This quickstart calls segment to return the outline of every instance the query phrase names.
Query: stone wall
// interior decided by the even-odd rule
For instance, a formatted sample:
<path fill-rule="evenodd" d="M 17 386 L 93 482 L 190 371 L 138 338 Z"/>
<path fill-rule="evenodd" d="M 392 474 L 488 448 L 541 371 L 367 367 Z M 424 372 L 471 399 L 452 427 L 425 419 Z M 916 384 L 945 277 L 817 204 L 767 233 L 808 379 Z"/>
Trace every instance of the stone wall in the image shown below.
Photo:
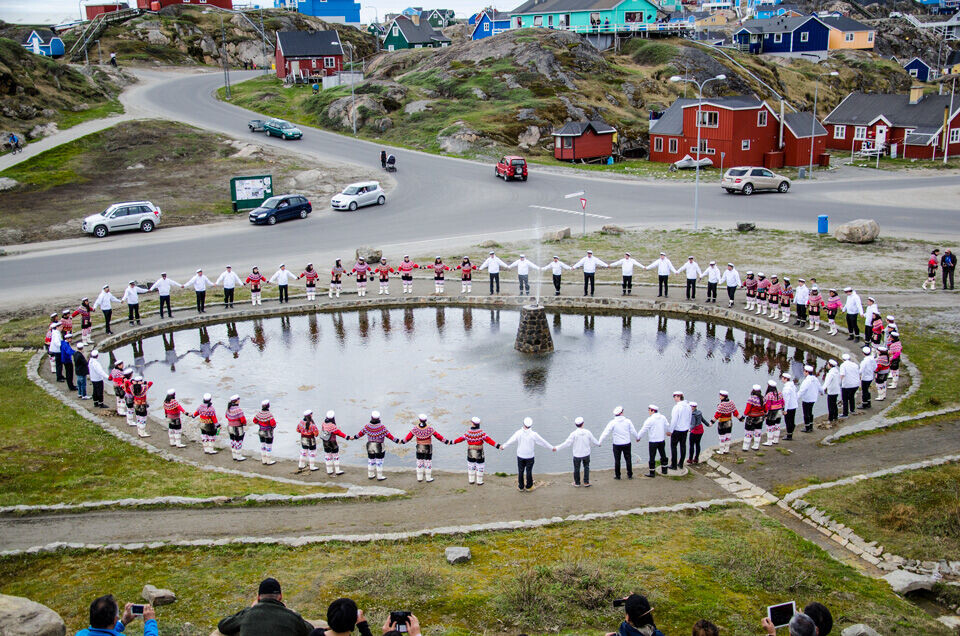
<path fill-rule="evenodd" d="M 523 353 L 536 354 L 548 353 L 553 351 L 554 347 L 550 328 L 547 321 L 545 308 L 541 305 L 522 306 L 520 319 L 515 344 L 515 349 Z"/>

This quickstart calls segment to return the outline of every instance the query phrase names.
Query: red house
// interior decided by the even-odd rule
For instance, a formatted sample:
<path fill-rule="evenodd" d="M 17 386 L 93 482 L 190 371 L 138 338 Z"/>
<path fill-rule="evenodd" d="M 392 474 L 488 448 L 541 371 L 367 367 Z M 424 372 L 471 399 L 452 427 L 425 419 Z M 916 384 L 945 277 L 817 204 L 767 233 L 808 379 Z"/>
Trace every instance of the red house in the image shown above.
<path fill-rule="evenodd" d="M 102 14 L 126 9 L 130 8 L 126 0 L 116 0 L 112 1 L 92 2 L 84 5 L 85 12 L 87 20 L 91 20 Z"/>
<path fill-rule="evenodd" d="M 592 120 L 585 122 L 568 122 L 559 130 L 553 132 L 554 140 L 554 154 L 556 159 L 573 161 L 602 158 L 611 156 L 613 152 L 613 142 L 616 130 L 601 120 Z"/>
<path fill-rule="evenodd" d="M 820 122 L 815 120 L 809 112 L 786 113 L 783 118 L 783 134 L 784 166 L 798 166 L 807 165 L 811 159 L 811 141 L 813 145 L 813 161 L 818 162 L 819 156 L 826 152 L 827 131 Z"/>
<path fill-rule="evenodd" d="M 277 32 L 276 57 L 277 78 L 283 79 L 290 75 L 297 77 L 313 77 L 334 75 L 343 69 L 343 50 L 338 32 L 334 30 L 326 31 L 299 31 Z"/>
<path fill-rule="evenodd" d="M 233 9 L 233 0 L 137 0 L 137 7 L 141 9 L 155 11 L 168 6 L 179 4 L 197 6 L 214 6 L 226 9 Z"/>
<path fill-rule="evenodd" d="M 824 119 L 828 132 L 827 147 L 852 152 L 878 147 L 881 152 L 914 159 L 942 159 L 945 149 L 949 157 L 960 155 L 960 100 L 955 100 L 953 112 L 949 112 L 951 95 L 923 95 L 923 87 L 913 87 L 908 95 L 851 93 Z"/>
<path fill-rule="evenodd" d="M 708 157 L 718 166 L 753 165 L 777 168 L 782 165 L 805 165 L 809 158 L 811 117 L 809 113 L 787 114 L 782 132 L 777 113 L 756 96 L 731 96 L 704 99 L 700 107 L 700 157 Z M 650 125 L 650 161 L 673 163 L 687 156 L 697 157 L 697 125 L 698 99 L 679 98 Z M 815 155 L 822 151 L 826 131 L 818 123 L 814 133 Z M 779 159 L 781 150 L 784 164 Z"/>

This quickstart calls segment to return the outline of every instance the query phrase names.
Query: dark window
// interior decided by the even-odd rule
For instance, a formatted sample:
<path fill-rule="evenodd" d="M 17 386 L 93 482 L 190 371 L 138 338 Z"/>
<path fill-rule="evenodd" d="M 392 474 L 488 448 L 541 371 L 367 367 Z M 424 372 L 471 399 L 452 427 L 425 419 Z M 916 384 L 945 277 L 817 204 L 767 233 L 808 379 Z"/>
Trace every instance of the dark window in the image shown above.
<path fill-rule="evenodd" d="M 747 174 L 747 170 L 743 169 L 733 169 L 729 170 L 729 175 L 738 177 L 743 176 Z"/>
<path fill-rule="evenodd" d="M 764 174 L 764 170 L 762 169 L 755 169 L 751 171 L 751 176 L 765 176 Z"/>

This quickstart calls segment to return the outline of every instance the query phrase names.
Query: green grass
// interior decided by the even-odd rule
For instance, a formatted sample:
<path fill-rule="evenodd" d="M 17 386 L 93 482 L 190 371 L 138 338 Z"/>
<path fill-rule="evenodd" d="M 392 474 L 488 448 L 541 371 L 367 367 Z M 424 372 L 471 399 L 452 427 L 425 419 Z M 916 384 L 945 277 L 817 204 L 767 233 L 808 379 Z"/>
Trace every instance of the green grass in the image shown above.
<path fill-rule="evenodd" d="M 881 157 L 879 164 L 879 170 L 895 170 L 926 169 L 941 170 L 948 169 L 955 170 L 960 168 L 960 159 L 954 158 L 949 159 L 945 165 L 942 159 L 937 160 L 923 160 L 903 158 L 897 158 Z M 876 159 L 858 159 L 853 160 L 851 165 L 859 167 L 870 168 L 877 168 L 877 164 Z M 839 161 L 848 161 L 849 158 L 845 159 L 841 156 Z"/>
<path fill-rule="evenodd" d="M 120 441 L 49 396 L 26 378 L 25 368 L 29 354 L 0 353 L 0 416 L 0 505 L 69 503 L 130 497 L 143 498 L 170 495 L 205 497 L 221 495 L 235 497 L 256 493 L 306 494 L 317 492 L 331 492 L 330 488 L 282 483 L 214 473 L 167 461 Z"/>
<path fill-rule="evenodd" d="M 71 632 L 85 625 L 85 612 L 91 598 L 110 591 L 122 601 L 135 600 L 145 582 L 177 591 L 178 601 L 157 611 L 164 633 L 175 633 L 188 620 L 203 634 L 214 627 L 218 619 L 247 606 L 260 578 L 275 575 L 284 586 L 285 602 L 308 618 L 324 617 L 328 602 L 340 596 L 353 597 L 375 625 L 380 625 L 390 610 L 401 608 L 415 611 L 428 634 L 588 634 L 614 630 L 623 616 L 611 601 L 632 592 L 646 593 L 652 601 L 658 626 L 667 634 L 687 634 L 695 620 L 706 617 L 721 626 L 724 634 L 758 634 L 765 605 L 791 598 L 802 604 L 818 599 L 832 609 L 839 629 L 863 621 L 887 636 L 945 634 L 945 630 L 916 607 L 892 593 L 886 583 L 864 577 L 759 512 L 744 506 L 687 514 L 679 513 L 565 524 L 533 530 L 417 539 L 395 543 L 337 544 L 291 548 L 264 546 L 173 549 L 111 555 L 80 553 L 25 556 L 0 560 L 0 592 L 24 596 L 49 605 L 64 617 Z M 442 558 L 445 546 L 466 545 L 474 554 L 468 565 L 451 566 Z"/>
<path fill-rule="evenodd" d="M 112 114 L 121 114 L 125 111 L 119 100 L 111 100 L 100 105 L 84 110 L 78 112 L 72 111 L 61 111 L 58 122 L 58 126 L 61 130 L 69 128 L 90 120 L 99 119 L 106 117 Z"/>
<path fill-rule="evenodd" d="M 960 341 L 954 328 L 950 328 L 955 312 L 951 310 L 900 310 L 896 320 L 904 343 L 904 352 L 920 371 L 922 380 L 917 392 L 886 414 L 890 417 L 910 415 L 956 405 L 960 400 L 957 388 L 960 384 L 960 368 L 950 364 L 943 364 L 944 360 L 956 359 L 960 354 Z"/>
<path fill-rule="evenodd" d="M 803 498 L 836 520 L 850 527 L 866 540 L 875 540 L 887 550 L 902 557 L 923 560 L 960 560 L 960 464 L 948 464 L 942 466 L 913 471 L 862 481 L 855 484 L 840 486 L 808 493 Z"/>

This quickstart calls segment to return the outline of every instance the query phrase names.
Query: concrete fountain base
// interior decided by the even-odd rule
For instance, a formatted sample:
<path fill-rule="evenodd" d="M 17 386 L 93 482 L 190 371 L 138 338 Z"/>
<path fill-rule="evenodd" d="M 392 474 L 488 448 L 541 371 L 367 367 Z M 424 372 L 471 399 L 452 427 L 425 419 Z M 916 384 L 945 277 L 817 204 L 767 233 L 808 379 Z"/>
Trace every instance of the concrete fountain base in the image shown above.
<path fill-rule="evenodd" d="M 520 320 L 515 343 L 515 349 L 524 353 L 548 353 L 554 351 L 554 346 L 544 306 L 540 305 L 528 305 L 522 307 Z"/>

